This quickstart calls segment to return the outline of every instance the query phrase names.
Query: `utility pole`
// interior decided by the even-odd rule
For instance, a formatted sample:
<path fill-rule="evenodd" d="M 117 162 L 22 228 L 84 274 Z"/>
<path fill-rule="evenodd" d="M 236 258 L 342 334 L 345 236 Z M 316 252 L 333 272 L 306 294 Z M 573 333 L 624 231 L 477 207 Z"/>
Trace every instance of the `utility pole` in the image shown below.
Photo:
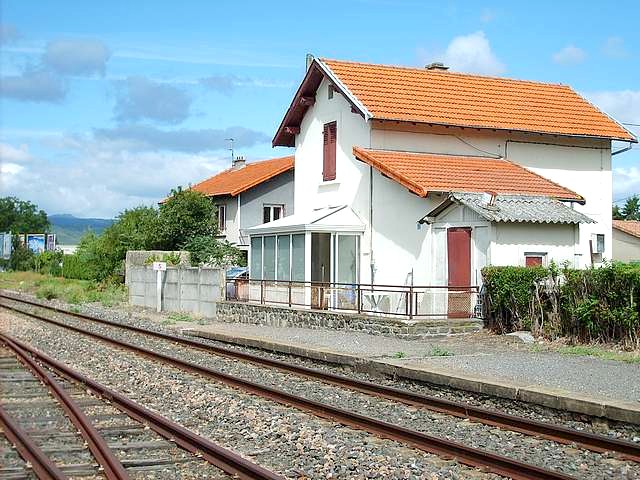
<path fill-rule="evenodd" d="M 235 160 L 234 153 L 234 138 L 228 138 L 224 140 L 230 142 L 230 147 L 229 149 L 231 153 L 231 162 L 232 166 L 234 161 Z"/>

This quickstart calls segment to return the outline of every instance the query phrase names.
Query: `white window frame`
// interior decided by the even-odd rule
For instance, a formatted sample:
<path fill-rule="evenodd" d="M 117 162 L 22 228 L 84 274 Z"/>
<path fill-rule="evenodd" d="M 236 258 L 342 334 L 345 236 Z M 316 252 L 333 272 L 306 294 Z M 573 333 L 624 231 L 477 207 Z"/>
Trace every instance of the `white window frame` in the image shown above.
<path fill-rule="evenodd" d="M 280 215 L 279 219 L 283 218 L 285 215 L 285 205 L 283 204 L 263 204 L 263 223 L 269 223 L 273 221 L 274 221 L 274 213 L 275 209 L 280 209 Z M 269 218 L 268 222 L 264 222 L 264 209 L 267 209 L 265 208 L 269 208 Z"/>
<path fill-rule="evenodd" d="M 526 261 L 528 257 L 532 257 L 533 258 L 537 257 L 541 257 L 542 261 L 541 266 L 546 267 L 548 266 L 548 252 L 532 252 L 526 251 L 528 252 L 524 252 L 524 266 L 526 266 Z"/>
<path fill-rule="evenodd" d="M 221 233 L 226 231 L 226 204 L 217 204 L 216 207 L 216 216 L 218 225 L 218 229 Z M 223 217 L 223 221 L 221 221 L 221 216 Z M 222 216 L 221 212 L 223 212 Z"/>

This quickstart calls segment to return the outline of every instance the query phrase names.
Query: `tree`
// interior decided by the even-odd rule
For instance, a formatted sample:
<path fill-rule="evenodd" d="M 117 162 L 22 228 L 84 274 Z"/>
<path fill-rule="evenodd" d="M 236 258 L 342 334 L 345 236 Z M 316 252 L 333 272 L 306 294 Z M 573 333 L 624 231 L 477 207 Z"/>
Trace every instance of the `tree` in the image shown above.
<path fill-rule="evenodd" d="M 634 195 L 627 198 L 625 204 L 621 209 L 618 205 L 613 205 L 612 212 L 612 218 L 619 220 L 640 220 L 640 195 Z"/>
<path fill-rule="evenodd" d="M 628 198 L 625 203 L 623 207 L 621 212 L 625 220 L 640 220 L 640 196 L 635 195 Z"/>
<path fill-rule="evenodd" d="M 179 188 L 171 191 L 171 195 L 165 202 L 160 205 L 156 232 L 157 248 L 164 250 L 180 250 L 190 239 L 201 236 L 215 236 L 218 232 L 215 214 L 215 207 L 209 198 L 200 193 L 193 190 L 183 190 Z"/>
<path fill-rule="evenodd" d="M 39 210 L 36 205 L 28 201 L 24 201 L 14 197 L 5 197 L 0 199 L 0 232 L 12 231 L 14 234 L 21 233 L 37 233 L 46 232 L 50 226 L 47 215 L 43 210 Z"/>

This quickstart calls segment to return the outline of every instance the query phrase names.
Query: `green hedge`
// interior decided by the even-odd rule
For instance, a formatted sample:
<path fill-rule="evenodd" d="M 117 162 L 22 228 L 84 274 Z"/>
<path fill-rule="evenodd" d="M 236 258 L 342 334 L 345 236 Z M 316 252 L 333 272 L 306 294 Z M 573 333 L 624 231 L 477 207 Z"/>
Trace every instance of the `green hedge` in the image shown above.
<path fill-rule="evenodd" d="M 61 273 L 61 275 L 66 278 L 84 280 L 92 280 L 91 269 L 87 267 L 86 262 L 77 254 L 73 254 L 71 255 L 64 255 L 63 266 Z"/>
<path fill-rule="evenodd" d="M 598 268 L 576 270 L 567 268 L 559 269 L 553 264 L 549 267 L 487 267 L 483 269 L 484 287 L 484 306 L 485 322 L 490 329 L 501 333 L 529 328 L 533 333 L 551 338 L 563 336 L 582 342 L 600 341 L 605 342 L 618 342 L 639 347 L 640 329 L 640 266 L 615 262 Z"/>

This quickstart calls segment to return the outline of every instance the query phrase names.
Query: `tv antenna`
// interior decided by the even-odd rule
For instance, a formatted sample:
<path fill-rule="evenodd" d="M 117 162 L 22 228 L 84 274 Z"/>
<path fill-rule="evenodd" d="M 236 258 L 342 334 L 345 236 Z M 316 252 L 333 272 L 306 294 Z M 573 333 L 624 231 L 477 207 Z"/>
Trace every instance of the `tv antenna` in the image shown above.
<path fill-rule="evenodd" d="M 228 150 L 231 152 L 231 157 L 232 165 L 235 159 L 234 154 L 234 138 L 226 138 L 225 141 L 229 141 L 230 142 L 230 146 Z"/>

